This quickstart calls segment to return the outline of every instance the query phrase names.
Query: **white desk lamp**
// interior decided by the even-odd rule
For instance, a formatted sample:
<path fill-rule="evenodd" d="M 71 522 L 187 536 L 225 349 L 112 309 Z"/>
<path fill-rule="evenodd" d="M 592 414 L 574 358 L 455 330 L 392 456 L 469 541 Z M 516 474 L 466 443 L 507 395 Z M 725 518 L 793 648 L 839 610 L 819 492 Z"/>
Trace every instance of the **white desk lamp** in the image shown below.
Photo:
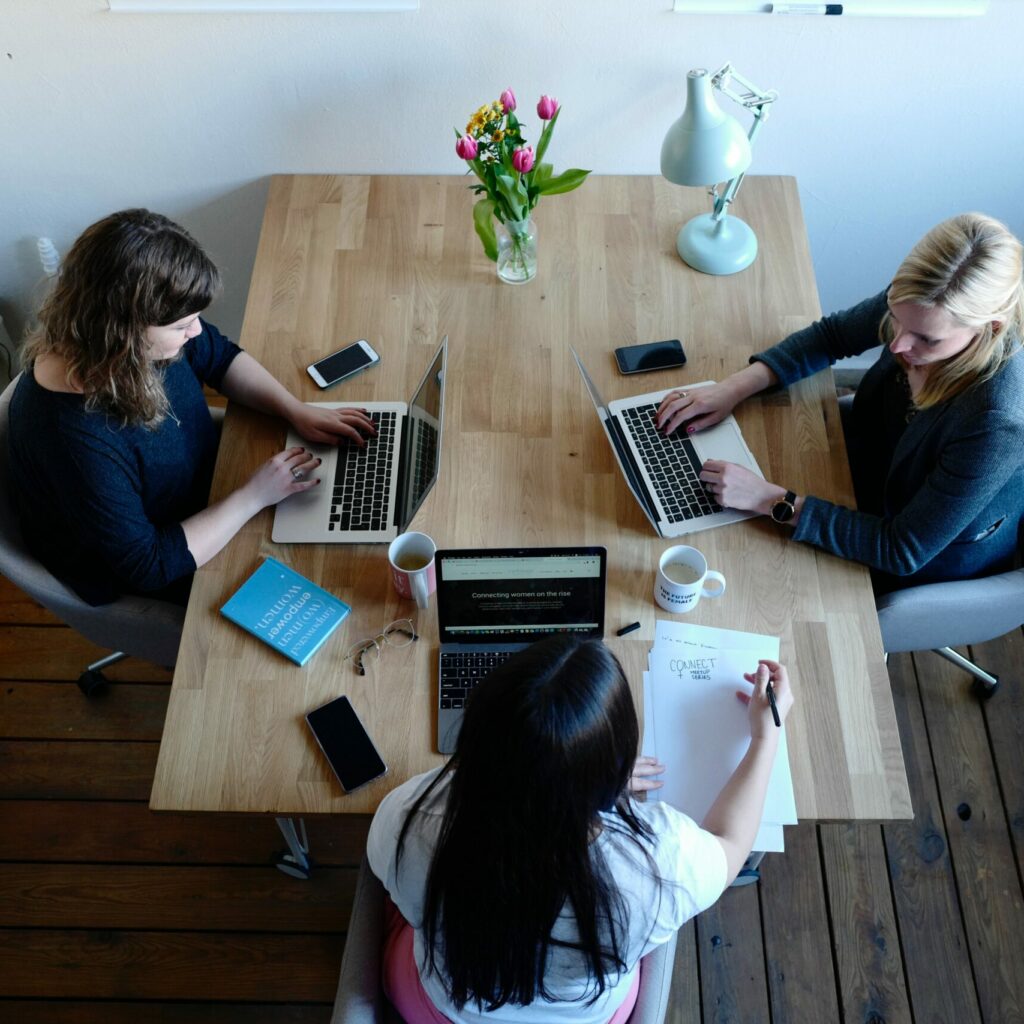
<path fill-rule="evenodd" d="M 734 199 L 751 160 L 751 146 L 767 114 L 767 107 L 778 98 L 775 91 L 763 91 L 739 74 L 728 63 L 711 75 L 704 69 L 693 69 L 687 75 L 687 103 L 683 114 L 669 129 L 661 149 L 661 174 L 676 185 L 707 186 L 714 201 L 713 212 L 693 219 L 683 226 L 677 237 L 677 251 L 685 263 L 707 274 L 724 275 L 740 272 L 752 263 L 757 253 L 757 239 L 752 229 L 737 217 L 727 217 L 728 206 Z M 752 112 L 754 120 L 747 136 L 735 119 L 725 114 L 718 105 L 712 91 L 712 86 Z M 718 182 L 727 181 L 725 191 L 719 196 Z M 734 79 L 744 92 L 734 91 L 730 86 Z"/>

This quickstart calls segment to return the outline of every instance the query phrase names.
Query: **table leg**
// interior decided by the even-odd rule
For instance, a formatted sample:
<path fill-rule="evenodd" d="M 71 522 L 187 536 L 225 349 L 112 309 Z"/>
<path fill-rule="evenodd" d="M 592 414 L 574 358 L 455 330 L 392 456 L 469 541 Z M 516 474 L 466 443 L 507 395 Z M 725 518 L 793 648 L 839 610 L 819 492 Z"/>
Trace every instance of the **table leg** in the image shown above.
<path fill-rule="evenodd" d="M 279 870 L 293 877 L 308 880 L 311 874 L 313 863 L 309 855 L 309 846 L 304 819 L 299 818 L 297 830 L 294 818 L 276 817 L 276 822 L 289 849 L 278 857 L 276 864 Z"/>
<path fill-rule="evenodd" d="M 760 879 L 760 874 L 759 867 L 765 855 L 763 851 L 752 851 L 748 857 L 736 878 L 731 884 L 731 887 L 738 887 L 758 882 Z"/>

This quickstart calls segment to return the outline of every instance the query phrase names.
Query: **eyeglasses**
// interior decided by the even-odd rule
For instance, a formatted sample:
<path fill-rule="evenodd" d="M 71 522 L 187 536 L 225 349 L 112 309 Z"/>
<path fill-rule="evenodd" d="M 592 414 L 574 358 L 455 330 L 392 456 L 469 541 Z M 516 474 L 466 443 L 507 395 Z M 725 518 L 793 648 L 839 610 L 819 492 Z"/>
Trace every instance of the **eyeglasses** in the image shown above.
<path fill-rule="evenodd" d="M 391 622 L 376 636 L 362 639 L 354 643 L 347 651 L 345 660 L 351 659 L 358 674 L 365 675 L 364 658 L 371 651 L 375 659 L 379 658 L 383 644 L 398 648 L 406 647 L 419 639 L 413 621 L 408 619 L 402 619 Z"/>

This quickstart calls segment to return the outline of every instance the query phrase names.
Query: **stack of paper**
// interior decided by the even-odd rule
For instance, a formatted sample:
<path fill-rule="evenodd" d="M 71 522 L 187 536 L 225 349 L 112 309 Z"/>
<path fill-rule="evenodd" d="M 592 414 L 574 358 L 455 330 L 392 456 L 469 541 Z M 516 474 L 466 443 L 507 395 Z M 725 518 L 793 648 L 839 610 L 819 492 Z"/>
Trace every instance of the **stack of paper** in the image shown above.
<path fill-rule="evenodd" d="M 644 754 L 654 756 L 665 765 L 663 789 L 648 793 L 649 798 L 664 800 L 700 823 L 748 748 L 750 739 L 747 707 L 736 697 L 737 690 L 750 689 L 742 674 L 755 671 L 760 658 L 779 660 L 779 638 L 670 621 L 657 621 L 655 639 L 649 658 L 649 670 L 644 673 Z M 784 849 L 783 826 L 797 821 L 784 726 L 770 780 L 761 825 L 753 847 L 755 851 L 780 852 Z"/>

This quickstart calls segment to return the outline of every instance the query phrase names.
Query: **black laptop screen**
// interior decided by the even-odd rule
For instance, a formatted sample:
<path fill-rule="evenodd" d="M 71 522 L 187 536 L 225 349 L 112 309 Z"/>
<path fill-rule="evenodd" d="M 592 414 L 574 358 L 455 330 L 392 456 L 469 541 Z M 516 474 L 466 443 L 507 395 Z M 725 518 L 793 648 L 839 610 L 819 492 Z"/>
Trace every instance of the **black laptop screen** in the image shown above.
<path fill-rule="evenodd" d="M 528 642 L 553 634 L 603 636 L 606 564 L 605 548 L 517 549 L 438 551 L 438 608 L 441 643 L 490 643 L 514 641 Z"/>

